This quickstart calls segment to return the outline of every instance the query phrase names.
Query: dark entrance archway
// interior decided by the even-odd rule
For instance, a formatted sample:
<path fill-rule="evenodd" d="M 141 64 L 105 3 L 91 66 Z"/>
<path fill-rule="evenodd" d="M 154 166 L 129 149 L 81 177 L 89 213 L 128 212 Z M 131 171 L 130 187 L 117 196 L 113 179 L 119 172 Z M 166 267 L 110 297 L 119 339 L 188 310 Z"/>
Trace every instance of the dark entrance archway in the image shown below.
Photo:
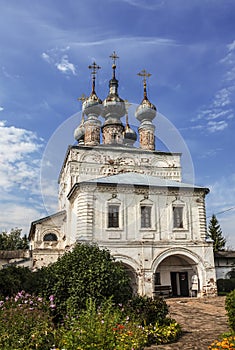
<path fill-rule="evenodd" d="M 193 260 L 186 256 L 179 254 L 175 254 L 167 257 L 163 260 L 161 262 L 158 266 L 155 273 L 156 278 L 155 279 L 154 290 L 154 294 L 168 294 L 168 296 L 179 297 L 185 297 L 192 296 L 192 277 L 196 275 L 198 276 L 197 264 Z"/>

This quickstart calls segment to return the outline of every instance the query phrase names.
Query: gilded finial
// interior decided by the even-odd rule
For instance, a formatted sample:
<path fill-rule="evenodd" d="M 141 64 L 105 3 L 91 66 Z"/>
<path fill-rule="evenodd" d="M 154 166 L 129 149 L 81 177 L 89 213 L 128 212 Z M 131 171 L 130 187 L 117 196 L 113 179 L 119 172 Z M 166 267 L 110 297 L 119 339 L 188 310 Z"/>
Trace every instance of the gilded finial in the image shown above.
<path fill-rule="evenodd" d="M 137 73 L 137 75 L 143 77 L 144 94 L 144 98 L 147 99 L 147 82 L 146 84 L 147 78 L 148 78 L 153 74 L 148 73 L 144 68 L 141 72 Z"/>
<path fill-rule="evenodd" d="M 84 93 L 78 98 L 77 99 L 78 101 L 82 101 L 82 103 L 87 99 L 86 95 Z"/>
<path fill-rule="evenodd" d="M 113 78 L 115 78 L 115 72 L 116 66 L 116 62 L 119 57 L 116 53 L 117 52 L 113 51 L 112 55 L 108 56 L 113 60 L 113 66 L 112 64 L 113 72 Z"/>
<path fill-rule="evenodd" d="M 102 68 L 95 63 L 97 62 L 93 62 L 93 64 L 88 66 L 88 67 L 91 71 L 92 79 L 92 93 L 95 93 L 95 83 L 96 75 L 98 70 Z"/>
<path fill-rule="evenodd" d="M 87 99 L 86 95 L 84 93 L 78 98 L 77 99 L 78 101 L 82 101 L 82 103 Z M 82 110 L 82 120 L 81 121 L 83 125 L 84 122 L 84 118 L 85 120 L 84 116 L 84 112 Z"/>

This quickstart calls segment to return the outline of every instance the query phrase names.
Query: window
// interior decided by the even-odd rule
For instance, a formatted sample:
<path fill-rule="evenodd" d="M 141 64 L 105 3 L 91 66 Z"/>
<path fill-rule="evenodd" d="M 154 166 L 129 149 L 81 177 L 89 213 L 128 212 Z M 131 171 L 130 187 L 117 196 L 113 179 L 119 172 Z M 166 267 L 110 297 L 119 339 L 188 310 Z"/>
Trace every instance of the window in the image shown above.
<path fill-rule="evenodd" d="M 151 206 L 141 206 L 141 228 L 150 228 L 151 226 Z"/>
<path fill-rule="evenodd" d="M 45 241 L 57 241 L 57 237 L 56 234 L 52 233 L 49 233 L 45 235 L 43 239 Z"/>
<path fill-rule="evenodd" d="M 183 228 L 183 207 L 173 207 L 173 227 L 176 228 Z"/>
<path fill-rule="evenodd" d="M 108 227 L 111 228 L 115 228 L 119 227 L 119 205 L 109 205 L 108 208 Z"/>

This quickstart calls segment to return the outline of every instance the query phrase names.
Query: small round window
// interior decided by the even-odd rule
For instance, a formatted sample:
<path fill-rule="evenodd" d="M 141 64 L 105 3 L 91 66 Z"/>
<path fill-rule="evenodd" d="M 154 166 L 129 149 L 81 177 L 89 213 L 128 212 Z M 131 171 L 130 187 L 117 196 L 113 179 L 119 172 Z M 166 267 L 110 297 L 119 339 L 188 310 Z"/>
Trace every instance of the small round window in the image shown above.
<path fill-rule="evenodd" d="M 43 239 L 45 241 L 57 241 L 57 237 L 56 234 L 52 233 L 49 233 L 45 235 Z"/>

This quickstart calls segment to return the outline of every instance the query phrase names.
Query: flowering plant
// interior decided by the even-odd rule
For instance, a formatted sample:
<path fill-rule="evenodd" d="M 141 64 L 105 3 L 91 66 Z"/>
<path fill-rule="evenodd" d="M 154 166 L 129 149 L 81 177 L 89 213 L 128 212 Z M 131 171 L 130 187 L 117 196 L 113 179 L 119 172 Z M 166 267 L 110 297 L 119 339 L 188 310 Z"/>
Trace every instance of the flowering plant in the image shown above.
<path fill-rule="evenodd" d="M 51 302 L 46 302 L 40 297 L 34 296 L 22 291 L 10 298 L 8 297 L 0 301 L 0 316 L 1 320 L 0 327 L 0 348 L 5 350 L 16 349 L 14 350 L 22 349 L 26 350 L 30 349 L 45 350 L 50 349 L 54 342 L 54 329 L 52 320 L 52 316 L 50 312 Z"/>
<path fill-rule="evenodd" d="M 212 343 L 208 348 L 210 350 L 216 350 L 227 349 L 232 350 L 230 349 L 235 349 L 235 335 L 231 335 L 227 337 L 225 337 L 220 341 L 217 340 Z"/>

